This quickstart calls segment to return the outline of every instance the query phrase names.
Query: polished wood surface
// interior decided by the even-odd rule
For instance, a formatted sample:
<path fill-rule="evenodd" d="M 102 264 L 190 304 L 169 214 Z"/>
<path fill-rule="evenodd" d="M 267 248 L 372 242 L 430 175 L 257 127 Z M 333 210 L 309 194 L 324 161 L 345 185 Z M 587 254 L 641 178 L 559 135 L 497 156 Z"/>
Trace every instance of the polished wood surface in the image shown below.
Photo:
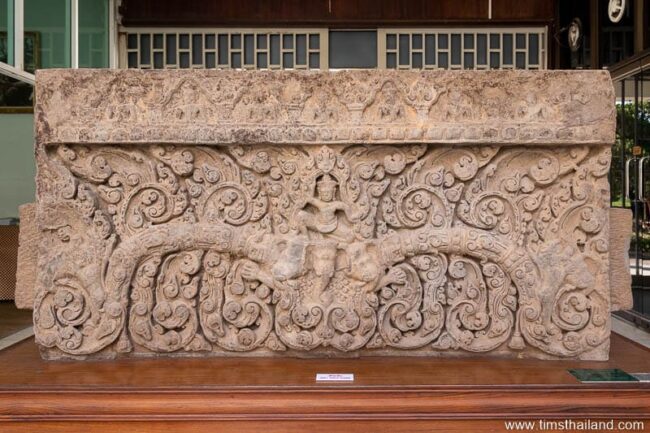
<path fill-rule="evenodd" d="M 21 310 L 17 309 L 13 301 L 0 301 L 0 338 L 6 337 L 14 333 L 31 326 L 33 322 L 32 315 L 33 314 L 31 310 Z"/>
<path fill-rule="evenodd" d="M 613 333 L 609 362 L 556 361 L 500 359 L 482 357 L 470 358 L 373 357 L 353 359 L 242 358 L 233 357 L 191 358 L 124 359 L 116 361 L 43 361 L 32 338 L 0 352 L 0 364 L 11 365 L 12 369 L 0 369 L 0 391 L 11 389 L 52 388 L 61 389 L 85 387 L 157 389 L 193 389 L 198 386 L 204 389 L 253 389 L 261 387 L 304 387 L 318 389 L 347 387 L 347 385 L 315 385 L 315 373 L 355 373 L 353 388 L 374 387 L 451 387 L 510 386 L 528 385 L 561 387 L 579 385 L 578 381 L 566 371 L 571 368 L 620 368 L 628 372 L 650 372 L 650 350 Z"/>
<path fill-rule="evenodd" d="M 629 372 L 650 372 L 650 351 L 613 333 L 611 361 L 591 362 L 488 359 L 376 358 L 346 359 L 226 358 L 165 359 L 76 362 L 47 362 L 40 359 L 32 339 L 0 352 L 0 362 L 7 367 L 0 370 L 0 421 L 15 421 L 0 424 L 0 431 L 147 431 L 260 431 L 375 431 L 373 423 L 394 431 L 501 431 L 504 419 L 563 419 L 569 417 L 639 419 L 650 417 L 650 384 L 581 384 L 567 372 L 568 368 L 621 368 Z M 315 384 L 315 373 L 355 373 L 355 383 Z"/>
<path fill-rule="evenodd" d="M 356 433 L 483 433 L 518 431 L 511 428 L 506 430 L 504 420 L 453 420 L 419 421 L 407 420 L 387 422 L 383 420 L 360 421 L 356 420 L 285 421 L 281 423 L 271 423 L 260 421 L 194 421 L 190 423 L 184 422 L 131 422 L 122 424 L 116 429 L 101 422 L 92 422 L 71 424 L 66 422 L 48 423 L 46 429 L 42 430 L 42 424 L 32 425 L 30 429 L 20 425 L 9 426 L 3 433 L 84 433 L 100 431 L 114 433 L 132 432 L 143 433 L 195 433 L 199 432 L 224 433 L 329 433 L 337 432 Z M 564 429 L 559 431 L 567 433 L 584 433 L 585 430 Z M 589 433 L 605 433 L 613 430 L 593 430 Z M 650 425 L 650 420 L 640 420 L 646 426 Z M 629 431 L 644 432 L 650 429 L 638 429 Z M 538 428 L 529 431 L 545 431 Z M 623 431 L 616 428 L 615 432 Z"/>

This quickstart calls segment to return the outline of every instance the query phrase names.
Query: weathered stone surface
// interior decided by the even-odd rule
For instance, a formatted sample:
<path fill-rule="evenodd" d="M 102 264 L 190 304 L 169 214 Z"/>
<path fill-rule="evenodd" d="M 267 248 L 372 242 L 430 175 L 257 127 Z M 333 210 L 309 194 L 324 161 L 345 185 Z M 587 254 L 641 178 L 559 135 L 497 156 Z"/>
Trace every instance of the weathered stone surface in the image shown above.
<path fill-rule="evenodd" d="M 37 141 L 50 144 L 91 143 L 248 144 L 301 144 L 438 143 L 515 144 L 532 143 L 542 146 L 558 144 L 600 144 L 613 142 L 615 131 L 612 85 L 607 71 L 426 71 L 365 71 L 278 73 L 274 71 L 156 71 L 126 70 L 122 71 L 80 70 L 73 75 L 57 70 L 40 70 L 36 100 L 39 107 Z"/>
<path fill-rule="evenodd" d="M 18 309 L 32 309 L 34 305 L 34 300 L 36 284 L 38 251 L 40 233 L 37 227 L 36 216 L 36 203 L 30 203 L 19 206 L 19 214 L 20 220 L 18 260 L 16 276 L 15 297 L 15 303 Z"/>
<path fill-rule="evenodd" d="M 39 72 L 37 78 L 38 225 L 41 232 L 35 317 L 35 334 L 47 357 L 186 355 L 321 356 L 395 355 L 439 356 L 475 353 L 546 358 L 607 359 L 610 327 L 608 174 L 614 130 L 614 93 L 607 72 L 400 72 L 362 71 L 338 73 L 183 71 L 62 71 Z"/>
<path fill-rule="evenodd" d="M 633 301 L 631 287 L 632 281 L 630 271 L 630 267 L 629 252 L 631 240 L 633 224 L 633 217 L 631 209 L 617 208 L 611 208 L 609 213 L 610 223 L 610 276 L 611 298 L 611 310 L 613 311 L 633 309 Z"/>

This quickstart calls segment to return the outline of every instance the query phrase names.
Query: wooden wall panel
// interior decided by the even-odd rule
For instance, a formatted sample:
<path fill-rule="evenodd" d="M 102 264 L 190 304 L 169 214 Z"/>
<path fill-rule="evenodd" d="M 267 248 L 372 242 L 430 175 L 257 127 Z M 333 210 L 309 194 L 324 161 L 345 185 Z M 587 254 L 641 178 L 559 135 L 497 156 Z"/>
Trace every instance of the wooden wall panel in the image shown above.
<path fill-rule="evenodd" d="M 537 22 L 549 22 L 555 19 L 555 0 L 492 0 L 492 19 L 496 21 L 514 21 Z"/>
<path fill-rule="evenodd" d="M 443 25 L 489 25 L 501 22 L 516 22 L 521 24 L 547 22 L 553 19 L 555 0 L 493 0 L 493 20 L 488 20 L 488 0 L 230 0 L 191 2 L 184 0 L 123 0 L 121 10 L 124 26 L 287 26 L 324 25 L 335 27 L 357 26 L 424 25 L 430 24 Z"/>

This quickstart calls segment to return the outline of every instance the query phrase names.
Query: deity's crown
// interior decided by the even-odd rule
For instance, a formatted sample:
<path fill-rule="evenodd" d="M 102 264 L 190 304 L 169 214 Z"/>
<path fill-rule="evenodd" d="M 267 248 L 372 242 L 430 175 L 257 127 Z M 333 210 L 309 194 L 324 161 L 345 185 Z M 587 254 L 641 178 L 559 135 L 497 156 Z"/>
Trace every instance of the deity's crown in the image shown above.
<path fill-rule="evenodd" d="M 324 190 L 331 190 L 335 188 L 336 188 L 337 182 L 333 177 L 326 173 L 319 179 L 317 183 L 319 188 L 323 189 Z"/>

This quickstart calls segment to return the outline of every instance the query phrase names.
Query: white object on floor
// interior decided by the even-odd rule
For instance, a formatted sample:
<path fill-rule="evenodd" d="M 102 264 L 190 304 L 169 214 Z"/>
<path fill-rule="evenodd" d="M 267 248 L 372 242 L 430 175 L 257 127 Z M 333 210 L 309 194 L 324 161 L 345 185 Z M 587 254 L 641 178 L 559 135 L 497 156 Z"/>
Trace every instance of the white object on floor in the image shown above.
<path fill-rule="evenodd" d="M 339 373 L 334 374 L 330 373 L 317 373 L 316 377 L 316 381 L 354 381 L 354 374 L 346 373 L 343 374 Z"/>
<path fill-rule="evenodd" d="M 0 340 L 0 350 L 3 350 L 30 337 L 34 336 L 34 331 L 32 326 L 31 326 L 10 335 L 1 339 Z"/>
<path fill-rule="evenodd" d="M 612 316 L 612 331 L 647 348 L 650 348 L 650 333 L 646 332 L 639 328 L 635 326 L 616 316 Z"/>

